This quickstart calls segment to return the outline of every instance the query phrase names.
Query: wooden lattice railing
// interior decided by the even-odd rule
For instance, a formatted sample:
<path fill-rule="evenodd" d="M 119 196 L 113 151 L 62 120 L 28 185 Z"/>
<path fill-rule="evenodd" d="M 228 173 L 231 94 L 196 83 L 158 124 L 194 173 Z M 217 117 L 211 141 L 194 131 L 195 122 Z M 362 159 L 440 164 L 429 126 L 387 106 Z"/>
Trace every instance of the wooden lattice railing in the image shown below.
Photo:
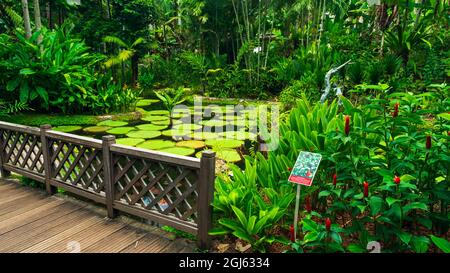
<path fill-rule="evenodd" d="M 11 171 L 45 184 L 48 193 L 53 195 L 58 187 L 75 194 L 102 204 L 106 205 L 109 217 L 113 218 L 118 211 L 141 217 L 197 235 L 200 247 L 207 248 L 210 242 L 208 231 L 211 227 L 211 211 L 215 174 L 215 154 L 211 151 L 203 152 L 201 159 L 179 156 L 115 144 L 115 136 L 105 136 L 101 140 L 53 131 L 49 125 L 44 125 L 39 128 L 28 127 L 4 122 L 0 122 L 0 170 L 2 177 L 7 177 Z"/>

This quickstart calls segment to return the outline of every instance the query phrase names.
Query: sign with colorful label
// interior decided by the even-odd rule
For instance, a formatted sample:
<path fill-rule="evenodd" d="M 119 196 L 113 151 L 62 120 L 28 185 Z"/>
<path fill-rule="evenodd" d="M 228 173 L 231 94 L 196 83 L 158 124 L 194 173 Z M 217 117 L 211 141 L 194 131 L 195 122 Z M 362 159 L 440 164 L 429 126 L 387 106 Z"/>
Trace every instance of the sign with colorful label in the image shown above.
<path fill-rule="evenodd" d="M 306 152 L 302 151 L 298 157 L 294 167 L 293 167 L 292 171 L 288 180 L 293 183 L 294 183 L 306 186 L 311 186 L 312 182 L 317 171 L 319 165 L 322 158 L 321 154 Z"/>

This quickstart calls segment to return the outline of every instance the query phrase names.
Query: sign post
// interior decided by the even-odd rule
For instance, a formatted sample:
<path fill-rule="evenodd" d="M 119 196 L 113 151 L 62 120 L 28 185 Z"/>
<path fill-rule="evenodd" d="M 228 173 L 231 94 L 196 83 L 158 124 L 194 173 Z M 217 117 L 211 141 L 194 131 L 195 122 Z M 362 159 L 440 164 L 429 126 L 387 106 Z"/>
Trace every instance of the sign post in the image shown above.
<path fill-rule="evenodd" d="M 297 235 L 298 211 L 299 213 L 300 200 L 301 186 L 311 186 L 319 165 L 322 158 L 320 154 L 301 151 L 299 155 L 288 180 L 293 183 L 297 183 L 297 189 L 295 210 L 294 221 L 294 240 L 296 240 Z"/>

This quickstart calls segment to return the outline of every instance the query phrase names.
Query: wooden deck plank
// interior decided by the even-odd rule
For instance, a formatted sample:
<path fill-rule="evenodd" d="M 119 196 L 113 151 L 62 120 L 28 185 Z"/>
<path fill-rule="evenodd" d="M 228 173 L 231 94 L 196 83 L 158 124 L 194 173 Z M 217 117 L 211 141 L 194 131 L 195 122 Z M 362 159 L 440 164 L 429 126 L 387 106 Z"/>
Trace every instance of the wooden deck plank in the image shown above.
<path fill-rule="evenodd" d="M 122 253 L 140 253 L 146 248 L 150 245 L 154 243 L 154 242 L 163 239 L 159 236 L 155 235 L 150 235 L 148 234 L 139 240 L 125 248 L 120 251 Z"/>
<path fill-rule="evenodd" d="M 47 203 L 40 204 L 39 206 L 34 208 L 28 207 L 26 212 L 22 211 L 18 214 L 14 214 L 14 212 L 6 214 L 5 215 L 11 214 L 12 216 L 11 218 L 4 220 L 0 222 L 0 235 L 4 233 L 31 222 L 43 217 L 45 215 L 49 214 L 49 209 L 55 208 L 63 203 L 63 201 L 54 199 L 56 200 L 51 200 Z"/>
<path fill-rule="evenodd" d="M 115 232 L 109 236 L 101 240 L 89 247 L 82 251 L 86 253 L 91 253 L 95 252 L 100 253 L 114 253 L 119 252 L 139 240 L 146 235 L 144 232 L 128 226 Z"/>
<path fill-rule="evenodd" d="M 73 241 L 79 243 L 80 247 L 80 251 L 83 252 L 83 249 L 88 247 L 113 233 L 122 228 L 125 227 L 125 224 L 112 221 L 111 220 L 103 219 L 104 220 L 87 229 L 79 232 L 68 237 L 52 245 L 49 244 L 42 252 L 51 253 L 61 252 L 65 253 L 72 252 L 67 246 L 69 242 Z"/>
<path fill-rule="evenodd" d="M 116 252 L 132 253 L 141 252 L 177 252 L 181 251 L 192 252 L 193 248 L 179 240 L 172 240 L 162 235 L 164 232 L 158 228 L 151 228 L 124 216 L 113 220 L 105 218 L 106 212 L 104 208 L 98 207 L 66 197 L 48 196 L 44 191 L 22 186 L 17 183 L 0 179 L 0 253 L 9 252 L 22 252 L 26 253 L 33 252 L 61 253 L 73 251 L 68 246 L 69 242 L 74 241 L 80 244 L 81 252 L 111 253 Z"/>
<path fill-rule="evenodd" d="M 90 216 L 83 218 L 81 222 L 80 222 L 74 226 L 69 228 L 58 234 L 49 238 L 21 251 L 21 253 L 35 253 L 42 252 L 47 246 L 52 245 L 72 236 L 77 233 L 85 230 L 98 223 L 103 219 L 95 215 L 94 216 Z"/>
<path fill-rule="evenodd" d="M 74 205 L 70 203 L 64 203 L 57 209 L 48 215 L 41 218 L 35 221 L 22 226 L 8 232 L 0 236 L 0 253 L 12 246 L 20 244 L 24 241 L 28 241 L 33 237 L 37 237 L 43 233 L 50 233 L 52 228 L 61 224 L 68 222 L 78 215 L 81 215 L 80 207 Z"/>

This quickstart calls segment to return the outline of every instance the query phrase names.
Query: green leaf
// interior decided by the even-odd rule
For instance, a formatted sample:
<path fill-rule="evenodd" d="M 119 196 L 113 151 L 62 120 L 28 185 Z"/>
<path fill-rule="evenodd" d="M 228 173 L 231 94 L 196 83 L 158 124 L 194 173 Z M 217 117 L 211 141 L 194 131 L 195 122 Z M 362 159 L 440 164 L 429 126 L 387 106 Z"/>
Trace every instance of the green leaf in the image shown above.
<path fill-rule="evenodd" d="M 450 113 L 440 113 L 442 114 L 438 114 L 438 116 L 447 120 L 450 120 Z"/>
<path fill-rule="evenodd" d="M 22 75 L 31 75 L 36 73 L 36 72 L 29 68 L 24 68 L 20 70 L 19 74 Z"/>
<path fill-rule="evenodd" d="M 15 77 L 15 78 L 9 81 L 8 81 L 6 89 L 8 90 L 6 91 L 14 91 L 19 85 L 21 81 L 21 77 Z"/>
<path fill-rule="evenodd" d="M 416 180 L 416 178 L 408 174 L 404 174 L 406 175 L 402 175 L 400 178 L 402 182 L 408 182 L 412 180 Z"/>
<path fill-rule="evenodd" d="M 430 235 L 430 237 L 434 244 L 445 253 L 450 253 L 450 242 L 442 238 L 437 237 L 433 235 Z"/>
<path fill-rule="evenodd" d="M 426 204 L 419 202 L 413 202 L 408 204 L 403 207 L 403 212 L 405 216 L 410 210 L 417 209 L 424 210 L 428 210 L 428 208 Z"/>
<path fill-rule="evenodd" d="M 382 198 L 376 196 L 372 196 L 369 201 L 369 203 L 371 210 L 371 214 L 374 215 L 378 214 L 381 210 L 382 206 L 384 202 Z"/>
<path fill-rule="evenodd" d="M 225 235 L 229 233 L 229 231 L 223 228 L 219 227 L 218 228 L 214 228 L 209 231 L 208 234 L 212 236 L 216 236 Z"/>
<path fill-rule="evenodd" d="M 319 198 L 329 196 L 331 192 L 326 190 L 322 191 L 321 191 L 318 196 Z"/>
<path fill-rule="evenodd" d="M 352 253 L 364 253 L 368 251 L 360 245 L 355 244 L 351 244 L 347 246 L 348 251 Z"/>
<path fill-rule="evenodd" d="M 412 235 L 408 233 L 403 231 L 398 231 L 400 232 L 397 232 L 398 237 L 400 238 L 402 242 L 403 242 L 407 245 L 408 245 L 412 237 Z"/>
<path fill-rule="evenodd" d="M 246 227 L 247 225 L 247 221 L 248 221 L 244 213 L 238 208 L 234 206 L 232 206 L 232 210 L 233 210 L 236 216 L 240 222 L 243 227 Z"/>
<path fill-rule="evenodd" d="M 401 200 L 391 197 L 387 197 L 386 200 L 387 204 L 388 202 L 389 207 L 394 203 L 398 202 L 402 201 Z"/>

